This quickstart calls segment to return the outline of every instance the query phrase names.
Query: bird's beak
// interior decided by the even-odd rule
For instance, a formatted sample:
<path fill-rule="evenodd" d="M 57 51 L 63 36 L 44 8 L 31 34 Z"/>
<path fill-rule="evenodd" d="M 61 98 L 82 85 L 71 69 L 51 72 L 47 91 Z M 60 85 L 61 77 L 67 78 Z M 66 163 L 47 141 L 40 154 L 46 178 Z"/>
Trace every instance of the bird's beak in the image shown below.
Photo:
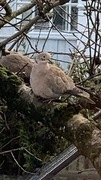
<path fill-rule="evenodd" d="M 48 60 L 50 64 L 52 64 L 54 63 L 49 59 Z"/>

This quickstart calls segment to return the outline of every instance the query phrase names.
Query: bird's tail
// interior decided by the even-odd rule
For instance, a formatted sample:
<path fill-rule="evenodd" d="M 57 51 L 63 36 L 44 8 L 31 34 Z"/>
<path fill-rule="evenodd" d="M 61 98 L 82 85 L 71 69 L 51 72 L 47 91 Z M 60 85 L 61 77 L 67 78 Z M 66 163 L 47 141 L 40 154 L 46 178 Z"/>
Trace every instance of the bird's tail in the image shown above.
<path fill-rule="evenodd" d="M 91 101 L 90 94 L 89 93 L 85 91 L 78 88 L 79 87 L 74 87 L 71 92 L 71 96 L 72 95 L 79 97 L 82 97 L 86 99 L 89 103 L 94 104 L 96 103 L 92 100 Z"/>

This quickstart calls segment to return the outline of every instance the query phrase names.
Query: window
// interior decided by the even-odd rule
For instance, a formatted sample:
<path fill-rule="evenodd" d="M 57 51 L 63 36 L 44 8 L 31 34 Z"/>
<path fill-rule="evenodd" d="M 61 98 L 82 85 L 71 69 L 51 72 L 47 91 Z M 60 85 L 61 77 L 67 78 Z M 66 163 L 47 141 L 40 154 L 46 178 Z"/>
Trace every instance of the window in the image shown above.
<path fill-rule="evenodd" d="M 38 21 L 36 25 L 33 27 L 36 29 L 40 29 L 45 30 L 50 29 L 48 28 L 52 26 L 52 23 L 59 29 L 63 31 L 76 31 L 77 27 L 78 15 L 78 10 L 77 6 L 78 4 L 78 0 L 70 0 L 69 2 L 64 5 L 60 6 L 57 7 L 50 11 L 54 12 L 53 13 L 53 19 L 52 17 L 51 22 L 43 20 L 42 19 Z M 33 15 L 32 14 L 32 10 L 28 10 L 30 11 L 27 11 L 21 15 L 19 16 L 17 21 L 21 21 L 19 20 L 24 19 L 24 21 L 22 21 L 22 25 L 25 25 L 29 19 L 31 19 Z M 25 4 L 29 3 L 30 0 L 20 0 L 19 2 L 21 3 L 17 3 L 17 9 Z M 38 13 L 37 7 L 36 10 L 34 14 L 35 15 L 39 14 Z M 54 30 L 55 30 L 54 26 L 53 29 Z"/>
<path fill-rule="evenodd" d="M 34 25 L 35 29 L 41 29 L 41 30 L 45 29 L 49 29 L 50 25 L 49 21 L 45 21 L 44 19 L 39 19 L 37 23 Z M 35 16 L 38 15 L 38 9 L 36 5 L 35 10 Z"/>
<path fill-rule="evenodd" d="M 77 6 L 78 0 L 70 0 L 70 2 L 65 5 L 61 6 L 55 8 L 53 12 L 54 12 L 54 18 L 53 22 L 57 27 L 58 28 L 61 30 L 70 31 L 75 31 L 77 27 L 78 15 L 78 11 Z"/>
<path fill-rule="evenodd" d="M 63 30 L 67 30 L 68 28 L 68 23 L 64 20 L 66 19 L 67 21 L 68 17 L 67 13 L 68 7 L 69 6 L 62 6 L 64 7 L 60 6 L 56 8 L 52 11 L 54 12 L 53 23 L 58 29 Z M 67 14 L 67 19 L 66 17 Z"/>
<path fill-rule="evenodd" d="M 65 31 L 76 31 L 77 27 L 78 15 L 78 10 L 77 6 L 78 4 L 78 0 L 70 0 L 69 2 L 62 6 L 59 6 L 53 9 L 53 19 L 51 20 L 54 25 L 59 29 Z M 35 25 L 35 29 L 47 29 L 51 26 L 53 25 L 49 22 L 46 22 L 42 20 L 38 20 L 40 21 Z M 35 16 L 38 13 L 37 10 Z M 55 28 L 52 29 L 55 30 Z"/>
<path fill-rule="evenodd" d="M 18 16 L 17 17 L 16 19 L 18 24 L 20 25 L 18 26 L 22 26 L 26 24 L 27 22 L 28 24 L 28 22 L 32 17 L 33 10 L 31 9 L 29 9 L 29 10 L 25 12 Z M 30 1 L 26 0 L 27 1 L 23 0 L 25 1 L 21 0 L 19 1 L 18 1 L 16 5 L 17 7 L 16 8 L 17 10 L 25 5 L 29 4 Z"/>

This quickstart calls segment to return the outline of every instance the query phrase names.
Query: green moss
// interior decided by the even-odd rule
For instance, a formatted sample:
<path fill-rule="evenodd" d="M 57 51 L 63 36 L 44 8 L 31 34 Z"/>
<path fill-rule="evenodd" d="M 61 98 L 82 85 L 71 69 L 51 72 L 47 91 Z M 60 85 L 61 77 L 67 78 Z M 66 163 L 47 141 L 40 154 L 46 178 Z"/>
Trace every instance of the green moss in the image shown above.
<path fill-rule="evenodd" d="M 70 104 L 63 103 L 49 103 L 51 104 L 43 103 L 42 107 L 35 108 L 33 104 L 30 104 L 25 100 L 18 96 L 18 91 L 19 87 L 22 83 L 22 79 L 21 79 L 14 74 L 10 73 L 6 68 L 0 67 L 0 97 L 5 100 L 4 106 L 6 106 L 5 112 L 3 109 L 4 116 L 6 120 L 0 130 L 4 129 L 3 133 L 1 133 L 0 141 L 2 146 L 8 143 L 8 145 L 2 150 L 6 150 L 23 147 L 33 154 L 33 157 L 27 152 L 23 150 L 18 151 L 14 152 L 15 157 L 17 158 L 20 165 L 29 171 L 34 171 L 36 167 L 40 167 L 44 163 L 63 150 L 68 146 L 68 142 L 63 136 L 63 129 L 68 119 L 75 113 L 79 111 L 79 106 Z M 0 157 L 1 163 L 5 157 L 5 161 L 2 167 L 2 173 L 10 173 L 12 174 L 19 171 L 18 166 L 14 162 L 9 154 L 5 154 L 4 156 Z M 37 157 L 42 160 L 42 162 L 36 158 Z M 11 168 L 6 169 L 6 165 Z"/>
<path fill-rule="evenodd" d="M 19 87 L 22 83 L 22 79 L 20 78 L 16 75 L 10 72 L 5 68 L 0 66 L 0 96 L 3 98 L 7 99 L 7 101 L 9 100 L 10 102 L 12 98 L 16 97 Z"/>

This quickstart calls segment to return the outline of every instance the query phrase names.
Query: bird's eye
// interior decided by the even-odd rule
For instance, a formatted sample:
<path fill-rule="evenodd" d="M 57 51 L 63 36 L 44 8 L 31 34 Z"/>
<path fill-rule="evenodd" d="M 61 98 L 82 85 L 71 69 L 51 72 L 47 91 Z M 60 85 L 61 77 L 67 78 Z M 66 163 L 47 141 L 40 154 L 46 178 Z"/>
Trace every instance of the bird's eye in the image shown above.
<path fill-rule="evenodd" d="M 44 54 L 42 57 L 42 60 L 46 60 L 44 59 L 46 58 Z"/>

